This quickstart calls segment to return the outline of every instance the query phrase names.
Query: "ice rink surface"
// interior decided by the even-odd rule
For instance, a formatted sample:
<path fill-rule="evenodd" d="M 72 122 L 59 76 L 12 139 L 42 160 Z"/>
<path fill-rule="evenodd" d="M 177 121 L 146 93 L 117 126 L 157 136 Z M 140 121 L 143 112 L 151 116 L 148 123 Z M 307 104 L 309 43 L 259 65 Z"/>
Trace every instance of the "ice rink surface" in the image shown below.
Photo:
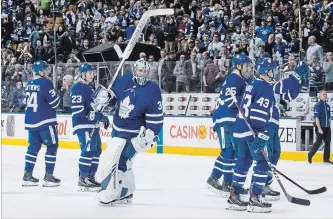
<path fill-rule="evenodd" d="M 133 203 L 128 205 L 119 205 L 107 207 L 98 205 L 95 199 L 96 193 L 77 193 L 78 162 L 79 150 L 59 149 L 56 166 L 55 175 L 62 179 L 61 187 L 51 188 L 35 187 L 25 188 L 21 187 L 21 181 L 23 174 L 26 147 L 14 147 L 2 146 L 2 218 L 9 218 L 333 218 L 333 165 L 325 165 L 321 163 L 309 164 L 305 162 L 281 161 L 278 165 L 279 169 L 306 188 L 313 189 L 326 186 L 328 191 L 322 194 L 310 196 L 283 179 L 284 184 L 291 195 L 311 200 L 311 205 L 307 207 L 289 203 L 283 195 L 280 201 L 273 202 L 273 212 L 266 214 L 259 214 L 244 212 L 239 212 L 224 210 L 227 206 L 226 200 L 211 192 L 206 189 L 206 180 L 210 174 L 214 161 L 214 157 L 199 157 L 175 155 L 150 154 L 144 153 L 138 154 L 134 162 L 133 168 L 136 180 L 137 189 L 134 194 Z M 34 176 L 42 180 L 44 175 L 44 159 L 45 147 L 39 154 Z M 274 188 L 279 188 L 276 182 Z"/>

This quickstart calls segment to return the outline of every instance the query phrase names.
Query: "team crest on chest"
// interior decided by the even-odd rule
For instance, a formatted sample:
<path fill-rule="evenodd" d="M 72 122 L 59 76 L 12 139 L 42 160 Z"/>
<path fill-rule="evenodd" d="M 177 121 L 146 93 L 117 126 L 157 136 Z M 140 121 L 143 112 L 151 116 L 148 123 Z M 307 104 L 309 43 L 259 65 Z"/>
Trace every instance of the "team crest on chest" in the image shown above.
<path fill-rule="evenodd" d="M 130 99 L 128 95 L 122 102 L 121 100 L 119 111 L 119 116 L 123 119 L 129 118 L 129 116 L 130 112 L 134 109 L 134 105 L 130 103 Z"/>

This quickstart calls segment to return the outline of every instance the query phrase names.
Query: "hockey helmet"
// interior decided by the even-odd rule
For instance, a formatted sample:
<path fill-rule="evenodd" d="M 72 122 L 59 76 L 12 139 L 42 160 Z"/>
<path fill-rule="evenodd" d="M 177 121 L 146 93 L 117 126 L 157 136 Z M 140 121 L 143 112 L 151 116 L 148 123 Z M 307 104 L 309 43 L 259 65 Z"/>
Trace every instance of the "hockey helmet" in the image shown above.
<path fill-rule="evenodd" d="M 42 61 L 36 61 L 34 64 L 33 62 L 32 69 L 35 75 L 39 75 L 40 73 L 40 71 L 47 72 L 45 73 L 50 73 L 51 69 L 48 63 L 44 61 L 40 60 Z"/>
<path fill-rule="evenodd" d="M 134 82 L 142 86 L 146 84 L 148 80 L 148 75 L 150 67 L 148 62 L 143 58 L 142 58 L 138 60 L 134 63 L 133 70 L 133 78 Z M 140 72 L 139 74 L 137 73 Z"/>
<path fill-rule="evenodd" d="M 276 73 L 275 69 L 276 70 L 278 66 L 278 63 L 274 60 L 270 58 L 260 58 L 257 63 L 256 66 L 256 68 L 258 72 L 260 75 L 265 74 L 266 74 L 271 70 L 273 70 L 274 73 Z"/>
<path fill-rule="evenodd" d="M 86 63 L 82 63 L 79 67 L 79 71 L 78 71 L 81 78 L 84 75 L 88 72 L 93 72 L 95 76 L 96 74 L 96 70 L 95 66 L 91 65 L 93 64 Z"/>
<path fill-rule="evenodd" d="M 236 68 L 237 64 L 238 65 L 250 64 L 251 62 L 251 61 L 247 55 L 246 57 L 246 54 L 242 52 L 238 54 L 233 57 L 232 62 L 233 67 Z"/>

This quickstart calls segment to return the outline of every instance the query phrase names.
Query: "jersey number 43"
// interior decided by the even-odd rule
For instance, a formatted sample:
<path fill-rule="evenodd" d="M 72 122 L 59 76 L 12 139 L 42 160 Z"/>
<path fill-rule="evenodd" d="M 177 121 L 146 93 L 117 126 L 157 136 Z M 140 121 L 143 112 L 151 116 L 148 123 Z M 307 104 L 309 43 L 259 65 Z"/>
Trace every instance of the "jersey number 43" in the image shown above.
<path fill-rule="evenodd" d="M 245 116 L 248 117 L 249 113 L 249 108 L 251 104 L 252 98 L 253 97 L 249 94 L 245 94 L 242 101 L 244 102 L 243 107 Z M 262 97 L 257 100 L 257 104 L 261 107 L 263 107 L 267 109 L 269 106 L 269 99 L 267 99 Z M 239 113 L 239 117 L 242 118 L 242 117 Z"/>

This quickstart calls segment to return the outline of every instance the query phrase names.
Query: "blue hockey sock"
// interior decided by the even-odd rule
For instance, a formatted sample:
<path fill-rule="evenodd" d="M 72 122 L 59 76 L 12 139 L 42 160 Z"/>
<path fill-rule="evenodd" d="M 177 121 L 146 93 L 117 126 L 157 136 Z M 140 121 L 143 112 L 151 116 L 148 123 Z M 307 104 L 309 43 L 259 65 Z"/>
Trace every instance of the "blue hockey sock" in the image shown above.
<path fill-rule="evenodd" d="M 246 181 L 247 171 L 238 170 L 236 165 L 236 168 L 235 168 L 232 180 L 233 180 L 232 182 L 232 186 L 235 190 L 237 194 L 240 194 L 244 185 L 245 181 Z"/>
<path fill-rule="evenodd" d="M 99 162 L 100 153 L 98 154 L 95 152 L 92 158 L 91 168 L 90 171 L 89 175 L 91 176 L 95 176 L 96 173 L 98 168 Z"/>
<path fill-rule="evenodd" d="M 232 182 L 232 176 L 234 171 L 233 171 L 235 164 L 234 156 L 234 152 L 233 148 L 226 148 L 223 152 L 223 159 L 224 157 L 222 164 L 222 171 L 224 175 L 224 181 L 227 182 Z"/>
<path fill-rule="evenodd" d="M 82 154 L 81 155 L 79 161 L 79 166 L 80 176 L 83 177 L 87 177 L 90 172 L 90 171 L 92 164 L 92 153 L 94 152 L 88 151 L 90 152 L 85 151 L 80 153 Z"/>
<path fill-rule="evenodd" d="M 46 173 L 53 174 L 55 166 L 56 160 L 56 158 L 58 146 L 57 144 L 53 145 L 49 145 L 47 146 L 47 150 L 45 155 L 45 159 Z"/>
<path fill-rule="evenodd" d="M 262 192 L 264 186 L 265 186 L 267 178 L 267 172 L 263 171 L 257 171 L 259 170 L 255 171 L 252 177 L 253 178 L 252 191 L 255 195 L 260 195 Z"/>
<path fill-rule="evenodd" d="M 220 154 L 217 158 L 214 164 L 214 167 L 212 172 L 212 176 L 213 176 L 218 179 L 220 179 L 223 173 L 222 170 L 223 172 L 222 167 L 223 163 L 222 150 Z"/>
<path fill-rule="evenodd" d="M 28 151 L 26 152 L 25 161 L 25 171 L 28 172 L 33 172 L 35 164 L 37 160 L 37 153 L 33 153 L 33 152 Z"/>

